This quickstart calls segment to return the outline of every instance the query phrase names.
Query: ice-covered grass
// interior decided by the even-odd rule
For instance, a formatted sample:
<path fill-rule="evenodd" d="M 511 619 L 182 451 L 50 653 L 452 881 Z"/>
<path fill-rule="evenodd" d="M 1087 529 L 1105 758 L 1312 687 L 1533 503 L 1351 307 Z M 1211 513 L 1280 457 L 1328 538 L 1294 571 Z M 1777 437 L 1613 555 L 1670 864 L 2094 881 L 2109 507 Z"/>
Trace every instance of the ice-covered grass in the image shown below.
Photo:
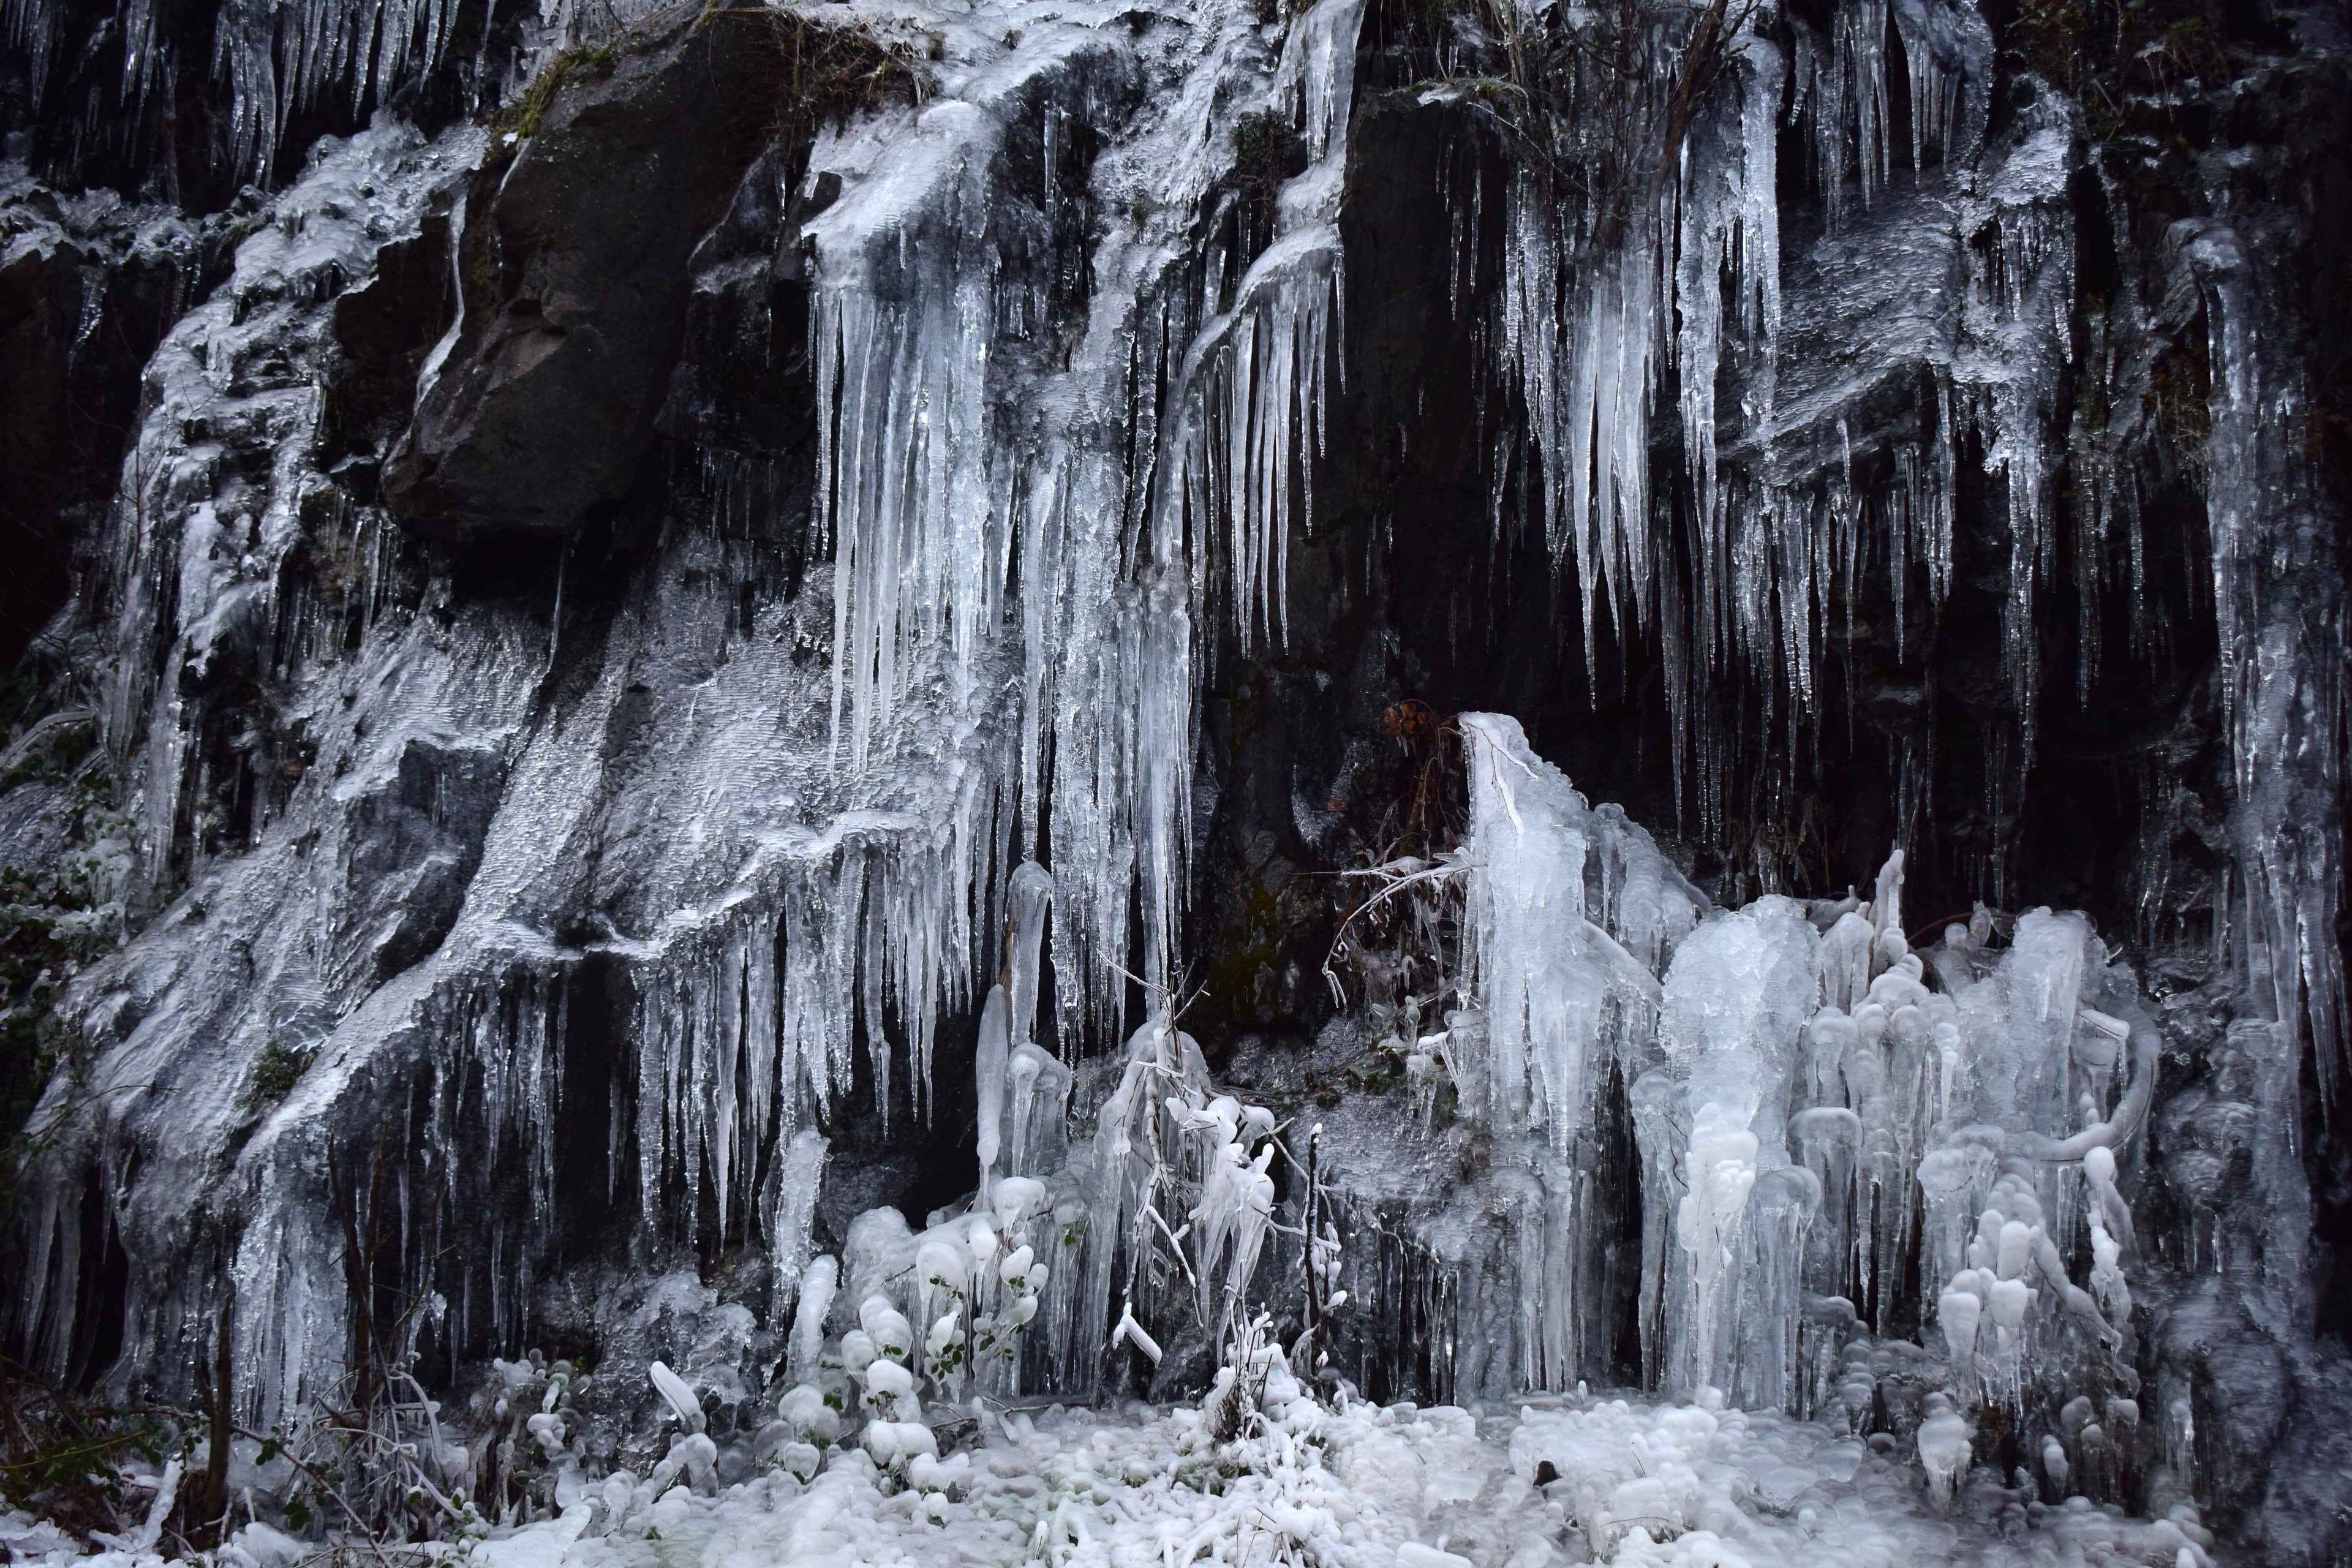
<path fill-rule="evenodd" d="M 2146 1563 L 2151 1568 L 2208 1568 L 2210 1538 L 2185 1505 L 2165 1521 L 2135 1520 L 2077 1498 L 2054 1507 L 1980 1470 L 1949 1517 L 1937 1511 L 1917 1468 L 1816 1423 L 1726 1409 L 1708 1390 L 1689 1405 L 1572 1396 L 1486 1412 L 1311 1400 L 1277 1367 L 1252 1430 L 1219 1445 L 1195 1408 L 989 1410 L 944 1458 L 913 1460 L 901 1482 L 853 1443 L 729 1486 L 677 1484 L 647 1506 L 630 1507 L 626 1489 L 592 1486 L 560 1517 L 430 1551 L 487 1568 L 928 1568 L 933 1564 L 1315 1563 L 1328 1568 L 1519 1568 L 1591 1562 L 1718 1568 L 1978 1563 L 2005 1564 Z M 21 1563 L 140 1568 L 162 1560 L 137 1538 L 88 1555 L 47 1527 L 18 1514 L 0 1516 L 0 1542 Z M 264 1525 L 243 1528 L 214 1556 L 220 1568 L 285 1568 L 316 1552 Z"/>

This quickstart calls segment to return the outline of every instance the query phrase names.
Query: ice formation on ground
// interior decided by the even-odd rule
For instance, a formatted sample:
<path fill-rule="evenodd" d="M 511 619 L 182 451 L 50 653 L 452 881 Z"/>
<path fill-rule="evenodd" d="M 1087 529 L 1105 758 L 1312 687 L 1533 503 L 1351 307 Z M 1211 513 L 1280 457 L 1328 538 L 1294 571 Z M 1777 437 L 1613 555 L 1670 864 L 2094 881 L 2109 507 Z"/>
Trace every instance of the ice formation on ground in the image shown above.
<path fill-rule="evenodd" d="M 1209 1436 L 1198 1410 L 1097 1412 L 1052 1406 L 986 1412 L 952 1453 L 912 1457 L 897 1478 L 864 1447 L 802 1445 L 749 1480 L 679 1478 L 658 1491 L 628 1481 L 583 1491 L 550 1521 L 486 1530 L 464 1559 L 486 1568 L 629 1568 L 688 1561 L 717 1568 L 1047 1563 L 1139 1568 L 1172 1562 L 1235 1564 L 1310 1562 L 1343 1568 L 1456 1568 L 1467 1562 L 1539 1566 L 1596 1561 L 1685 1568 L 1849 1568 L 1906 1562 L 2210 1568 L 2212 1539 L 2187 1504 L 2151 1522 L 2077 1499 L 2050 1507 L 2028 1489 L 1977 1481 L 1949 1516 L 1934 1510 L 1908 1467 L 1801 1421 L 1726 1408 L 1718 1397 L 1682 1405 L 1580 1397 L 1549 1399 L 1484 1417 L 1454 1406 L 1317 1405 L 1277 1372 L 1262 1424 L 1230 1442 Z M 89 1556 L 20 1515 L 0 1517 L 0 1535 L 22 1563 L 138 1568 L 162 1562 L 147 1541 Z M 288 1568 L 303 1547 L 258 1522 L 233 1535 L 219 1560 L 236 1568 Z"/>

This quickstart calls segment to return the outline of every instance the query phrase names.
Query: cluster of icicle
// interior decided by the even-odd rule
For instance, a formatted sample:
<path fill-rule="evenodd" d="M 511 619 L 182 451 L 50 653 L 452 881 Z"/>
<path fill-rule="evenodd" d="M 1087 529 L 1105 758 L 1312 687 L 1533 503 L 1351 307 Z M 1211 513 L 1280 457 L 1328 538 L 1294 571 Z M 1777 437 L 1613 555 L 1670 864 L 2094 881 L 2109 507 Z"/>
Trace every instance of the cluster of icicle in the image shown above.
<path fill-rule="evenodd" d="M 1114 1341 L 1133 1342 L 1155 1363 L 1162 1353 L 1136 1317 L 1138 1300 L 1149 1306 L 1175 1282 L 1165 1272 L 1179 1269 L 1202 1337 L 1222 1346 L 1253 1305 L 1250 1292 L 1273 1223 L 1276 1117 L 1266 1108 L 1213 1092 L 1198 1043 L 1179 1029 L 1162 1008 L 1127 1044 L 1118 1082 L 1097 1114 L 1091 1159 L 1086 1287 L 1078 1301 L 1077 1366 L 1091 1367 L 1116 1279 L 1125 1284 Z"/>
<path fill-rule="evenodd" d="M 926 1375 L 940 1394 L 959 1398 L 968 1386 L 1003 1396 L 1034 1389 L 1083 1392 L 1095 1386 L 1108 1352 L 1125 1345 L 1156 1364 L 1164 1352 L 1151 1327 L 1185 1326 L 1213 1345 L 1252 1344 L 1263 1328 L 1255 1285 L 1276 1221 L 1272 1162 L 1279 1151 L 1274 1113 L 1213 1089 L 1198 1042 L 1176 1026 L 1164 1002 L 1129 1039 L 1087 1140 L 1068 1140 L 1074 1073 L 1029 1037 L 1037 1019 L 1041 940 L 1054 884 L 1033 862 L 1014 874 L 1005 963 L 981 1012 L 974 1063 L 978 1184 L 969 1202 L 940 1213 L 918 1234 L 894 1207 L 871 1210 L 853 1221 L 842 1258 L 808 1256 L 808 1213 L 816 1183 L 779 1226 L 770 1247 L 781 1299 L 795 1299 L 793 1365 L 814 1373 L 841 1300 L 857 1300 L 860 1326 L 888 1311 L 928 1325 Z M 1336 1242 L 1318 1257 L 1322 1300 L 1339 1300 Z M 793 1152 L 806 1144 L 821 1168 L 823 1140 L 804 1133 Z"/>
<path fill-rule="evenodd" d="M 1783 121 L 1801 129 L 1831 238 L 1889 203 L 1894 92 L 1908 93 L 1911 171 L 1976 163 L 1983 155 L 1990 35 L 1972 5 L 1842 0 L 1824 32 L 1789 17 L 1793 59 L 1774 41 L 1775 17 L 1751 12 L 1695 106 L 1689 94 L 1710 69 L 1700 8 L 1663 13 L 1643 69 L 1632 77 L 1583 63 L 1591 48 L 1542 77 L 1532 110 L 1570 167 L 1613 171 L 1563 189 L 1553 159 L 1522 159 L 1507 183 L 1496 367 L 1525 405 L 1546 536 L 1556 560 L 1575 567 L 1589 661 L 1601 609 L 1620 636 L 1657 638 L 1667 661 L 1677 770 L 1710 828 L 1721 819 L 1721 741 L 1733 728 L 1709 693 L 1716 677 L 1744 674 L 1790 732 L 1812 709 L 1832 616 L 1879 562 L 1889 574 L 1898 643 L 1906 637 L 1913 570 L 1923 566 L 1931 607 L 1950 587 L 1955 471 L 1971 433 L 2007 502 L 2012 542 L 2004 623 L 2021 727 L 2018 767 L 2031 755 L 2033 600 L 2054 559 L 2055 392 L 2067 368 L 2073 228 L 2063 190 L 2075 135 L 2061 112 L 2042 104 L 1996 164 L 1948 193 L 1949 212 L 1903 212 L 1896 221 L 1951 232 L 1953 243 L 1886 262 L 1916 269 L 1906 283 L 1937 317 L 1926 340 L 1892 346 L 1922 361 L 1934 384 L 1914 436 L 1892 437 L 1893 484 L 1858 483 L 1847 389 L 1784 398 L 1776 364 L 1785 310 L 1777 175 Z M 1652 424 L 1673 377 L 1688 518 L 1654 468 Z M 1524 23 L 1531 35 L 1623 25 L 1600 11 L 1546 12 Z M 1910 61 L 1906 80 L 1893 81 L 1885 44 L 1890 15 Z M 2079 568 L 2095 587 L 2101 554 L 2095 538 Z M 1738 387 L 1738 405 L 1718 407 L 1718 383 Z M 1623 145 L 1664 154 L 1627 158 Z"/>
<path fill-rule="evenodd" d="M 2128 971 L 2111 963 L 2083 917 L 2036 910 L 2020 918 L 1999 952 L 1985 913 L 1916 953 L 1901 928 L 1902 855 L 1891 856 L 1869 900 L 1808 904 L 1769 896 L 1739 910 L 1712 909 L 1612 807 L 1593 811 L 1506 716 L 1464 715 L 1472 800 L 1467 997 L 1444 1034 L 1422 1043 L 1454 1072 L 1465 1112 L 1519 1139 L 1557 1197 L 1547 1242 L 1518 1256 L 1522 1324 L 1471 1331 L 1520 1339 L 1519 1373 L 1536 1387 L 1570 1384 L 1595 1333 L 1574 1167 L 1578 1146 L 1593 1137 L 1604 1077 L 1622 1074 L 1640 1149 L 1644 1226 L 1642 1330 L 1649 1374 L 1667 1387 L 1718 1387 L 1748 1406 L 1805 1407 L 1835 1373 L 1840 1341 L 1923 1321 L 1926 1345 L 1947 1355 L 1952 1418 L 1990 1401 L 2025 1421 L 2053 1389 L 2098 1402 L 2104 1420 L 2137 1419 L 2127 1356 L 2129 1215 L 2119 1187 L 2150 1100 L 2159 1042 Z M 1916 1248 L 1924 1300 L 1905 1301 L 1906 1263 Z M 2088 1285 L 2074 1279 L 2068 1260 L 2087 1254 Z M 1923 1438 L 1923 1453 L 1950 1435 L 1948 1423 Z"/>
<path fill-rule="evenodd" d="M 874 1112 L 887 1125 L 894 1101 L 893 1064 L 909 1071 L 907 1098 L 926 1117 L 934 1095 L 930 1066 L 940 1022 L 973 994 L 968 959 L 988 930 L 1019 933 L 1028 963 L 1030 1006 L 1050 884 L 1041 868 L 1027 863 L 1012 876 L 1007 909 L 992 911 L 974 864 L 1006 847 L 991 781 L 973 769 L 963 779 L 944 833 L 873 830 L 828 837 L 779 862 L 758 889 L 702 926 L 646 945 L 636 967 L 631 1032 L 636 1046 L 634 1140 L 643 1217 L 653 1233 L 691 1233 L 709 1182 L 720 1235 L 755 1207 L 762 1231 L 773 1225 L 777 1163 L 764 1157 L 847 1100 L 861 1047 L 871 1079 Z M 624 1168 L 632 1129 L 615 1122 L 607 1166 L 616 1179 Z"/>
<path fill-rule="evenodd" d="M 342 100 L 352 115 L 435 71 L 457 24 L 457 0 L 231 0 L 219 8 L 210 43 L 212 73 L 229 108 L 222 171 L 240 177 L 266 181 L 274 170 L 290 120 Z M 67 0 L 8 0 L 0 9 L 0 34 L 26 60 L 36 113 L 47 117 L 53 73 L 68 54 L 115 40 L 121 49 L 121 116 L 128 127 L 142 126 L 175 89 L 174 67 L 180 47 L 172 10 L 151 0 L 121 0 L 97 36 L 85 40 L 74 29 L 88 23 Z"/>
<path fill-rule="evenodd" d="M 1003 184 L 1000 149 L 1041 82 L 1132 69 L 1100 34 L 1024 52 L 886 142 L 866 130 L 819 148 L 811 168 L 844 172 L 845 193 L 808 227 L 816 259 L 812 330 L 819 381 L 823 524 L 835 548 L 836 751 L 852 770 L 886 763 L 890 729 L 915 693 L 945 690 L 962 707 L 1013 689 L 1020 754 L 1006 786 L 1024 853 L 1047 854 L 1062 870 L 1053 956 L 1060 1004 L 1072 1024 L 1105 1034 L 1118 1024 L 1118 987 L 1105 981 L 1139 925 L 1143 977 L 1161 984 L 1171 967 L 1189 837 L 1192 706 L 1203 639 L 1230 614 L 1247 636 L 1281 635 L 1285 545 L 1305 495 L 1336 357 L 1337 213 L 1361 0 L 1325 0 L 1294 17 L 1269 77 L 1253 75 L 1259 26 L 1246 5 L 1202 10 L 1197 55 L 1150 89 L 1168 105 L 1260 100 L 1302 130 L 1311 164 L 1278 194 L 1274 239 L 1229 292 L 1188 272 L 1183 247 L 1140 220 L 1115 225 L 1096 258 L 1084 331 L 1066 358 L 1044 363 L 1025 344 L 1040 311 L 1033 284 L 999 254 L 990 214 L 1033 195 Z M 1178 214 L 1210 197 L 1234 154 L 1223 123 L 1188 110 L 1142 116 L 1133 137 L 1101 154 L 1097 183 L 1144 176 Z M 1125 409 L 1124 418 L 1072 418 L 1071 409 Z"/>
<path fill-rule="evenodd" d="M 1068 1163 L 1067 1121 L 1073 1071 L 1032 1039 L 1038 1018 L 1044 935 L 1055 889 L 1050 874 L 1033 862 L 1011 877 L 1003 964 L 982 1008 L 974 1063 L 979 1181 L 971 1204 L 916 1234 L 896 1208 L 873 1209 L 853 1221 L 841 1258 L 813 1255 L 814 1212 L 828 1144 L 814 1129 L 798 1132 L 774 1169 L 773 1196 L 762 1232 L 780 1301 L 795 1303 L 790 1365 L 796 1376 L 817 1376 L 835 1301 L 855 1302 L 861 1331 L 844 1342 L 850 1370 L 873 1405 L 876 1388 L 913 1398 L 887 1369 L 870 1381 L 866 1364 L 877 1356 L 907 1361 L 908 1321 L 925 1325 L 917 1373 L 940 1396 L 961 1397 L 967 1388 L 1008 1394 L 1021 1390 L 1027 1331 L 1042 1315 L 1056 1344 L 1066 1340 L 1079 1282 L 1062 1248 L 1083 1229 L 1043 1178 L 1061 1178 Z M 877 1322 L 901 1330 L 894 1339 Z"/>
<path fill-rule="evenodd" d="M 1487 1318 L 1457 1325 L 1487 1370 L 1526 1388 L 1571 1388 L 1612 1352 L 1598 1259 L 1608 1224 L 1593 1163 L 1610 1083 L 1621 1083 L 1639 1152 L 1644 1373 L 1668 1389 L 1716 1388 L 1743 1405 L 1866 1420 L 1870 1380 L 1852 1393 L 1853 1352 L 1914 1330 L 1943 1382 L 1920 1429 L 1920 1454 L 1942 1496 L 1966 1467 L 1979 1409 L 2031 1434 L 2062 1491 L 2069 1468 L 2108 1463 L 2115 1428 L 2138 1419 L 2129 1352 L 2131 1217 L 2122 1192 L 2153 1086 L 2158 1043 L 2128 971 L 2111 964 L 2083 917 L 2036 910 L 2007 925 L 2004 948 L 1986 910 L 1916 952 L 1902 929 L 1903 856 L 1890 856 L 1868 898 L 1714 908 L 1616 806 L 1591 807 L 1507 716 L 1464 714 L 1472 816 L 1462 852 L 1466 932 L 1444 1030 L 1415 1041 L 1414 1057 L 1450 1079 L 1459 1110 L 1493 1138 L 1493 1201 L 1507 1209 L 1502 1289 L 1464 1292 Z M 857 1220 L 846 1253 L 848 1300 L 887 1294 L 918 1324 L 961 1310 L 1007 1321 L 945 1264 L 995 1256 L 989 1237 L 1055 1259 L 1020 1322 L 1036 1322 L 1034 1351 L 1000 1358 L 988 1387 L 1090 1388 L 1122 1342 L 1159 1361 L 1153 1329 L 1191 1322 L 1205 1342 L 1223 1343 L 1268 1288 L 1261 1266 L 1276 1222 L 1270 1164 L 1282 1150 L 1274 1114 L 1214 1089 L 1198 1045 L 1160 1007 L 1127 1043 L 1087 1141 L 1066 1141 L 1072 1075 L 1032 1041 L 1049 877 L 1025 865 L 1014 879 L 1005 964 L 982 1011 L 976 1061 L 980 1183 L 968 1212 L 946 1212 L 919 1236 L 887 1209 Z M 800 1339 L 815 1347 L 842 1279 L 830 1258 L 805 1263 L 806 1213 L 778 1231 L 780 1284 L 798 1287 Z"/>
<path fill-rule="evenodd" d="M 865 1415 L 857 1441 L 881 1469 L 920 1488 L 935 1487 L 945 1475 L 933 1430 L 923 1417 L 923 1397 L 958 1403 L 976 1392 L 1015 1393 L 1022 1346 L 1055 1273 L 1045 1188 L 1035 1180 L 1011 1175 L 988 1185 L 985 1202 L 916 1234 L 891 1207 L 870 1211 L 853 1223 L 842 1259 L 824 1255 L 802 1265 L 784 1371 L 796 1382 L 777 1401 L 777 1417 L 760 1440 L 782 1468 L 809 1479 L 841 1433 L 841 1416 L 854 1394 Z M 830 1331 L 837 1309 L 855 1301 L 854 1326 Z M 652 1368 L 658 1386 L 668 1371 L 656 1362 Z M 958 1469 L 970 1462 L 961 1456 L 948 1463 Z"/>

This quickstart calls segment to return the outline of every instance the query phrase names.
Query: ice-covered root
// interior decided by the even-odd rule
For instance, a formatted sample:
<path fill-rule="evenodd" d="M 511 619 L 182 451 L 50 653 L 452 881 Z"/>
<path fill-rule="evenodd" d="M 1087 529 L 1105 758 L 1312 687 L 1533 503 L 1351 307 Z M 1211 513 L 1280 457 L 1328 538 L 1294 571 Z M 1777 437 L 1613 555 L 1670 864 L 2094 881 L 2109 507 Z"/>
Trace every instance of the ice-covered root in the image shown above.
<path fill-rule="evenodd" d="M 1972 1455 L 1972 1432 L 1967 1420 L 1954 1409 L 1948 1397 L 1939 1393 L 1929 1394 L 1927 1405 L 1927 1414 L 1918 1431 L 1917 1446 L 1930 1500 L 1939 1511 L 1949 1512 L 1955 1503 L 1961 1477 L 1965 1475 Z"/>
<path fill-rule="evenodd" d="M 1130 1343 L 1156 1367 L 1163 1358 L 1163 1351 L 1158 1342 L 1142 1326 L 1134 1315 L 1131 1300 L 1124 1305 L 1121 1315 L 1111 1334 L 1111 1344 L 1114 1349 Z"/>
<path fill-rule="evenodd" d="M 173 1509 L 184 1470 L 184 1458 L 174 1455 L 154 1479 L 154 1493 L 141 1525 L 120 1534 L 93 1530 L 91 1539 L 96 1545 L 112 1553 L 129 1554 L 134 1557 L 155 1551 L 165 1522 Z"/>
<path fill-rule="evenodd" d="M 714 1485 L 718 1447 L 705 1432 L 706 1416 L 690 1386 L 664 1363 L 656 1360 L 648 1367 L 649 1380 L 683 1428 L 646 1483 L 627 1489 L 625 1506 L 612 1502 L 609 1485 L 606 1489 L 615 1522 L 660 1498 L 683 1479 L 696 1490 L 708 1492 Z"/>

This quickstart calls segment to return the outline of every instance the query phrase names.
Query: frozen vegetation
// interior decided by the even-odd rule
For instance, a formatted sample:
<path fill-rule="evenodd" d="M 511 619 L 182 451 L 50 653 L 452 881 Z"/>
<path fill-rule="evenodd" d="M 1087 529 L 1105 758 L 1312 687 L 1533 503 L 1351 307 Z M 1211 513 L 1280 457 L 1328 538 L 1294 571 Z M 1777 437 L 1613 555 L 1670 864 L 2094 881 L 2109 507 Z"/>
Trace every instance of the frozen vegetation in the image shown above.
<path fill-rule="evenodd" d="M 1727 1408 L 1712 1392 L 1690 1405 L 1553 1394 L 1484 1418 L 1454 1406 L 1320 1405 L 1277 1368 L 1265 1378 L 1261 1414 L 1242 1436 L 1219 1441 L 1196 1408 L 1100 1412 L 1055 1405 L 985 1414 L 955 1454 L 877 1460 L 874 1445 L 819 1447 L 791 1437 L 755 1478 L 723 1485 L 678 1479 L 661 1491 L 624 1473 L 578 1491 L 553 1520 L 482 1531 L 462 1558 L 488 1568 L 793 1564 L 793 1568 L 952 1564 L 1328 1563 L 1337 1568 L 1458 1568 L 1464 1563 L 1604 1563 L 1708 1568 L 1962 1562 L 2206 1568 L 2212 1542 L 2188 1504 L 2152 1522 L 2081 1499 L 2047 1506 L 2027 1488 L 1979 1479 L 1948 1514 L 1921 1497 L 1910 1468 L 1803 1421 Z M 159 1562 L 151 1542 L 131 1539 L 91 1558 L 21 1516 L 0 1516 L 0 1536 L 24 1562 L 68 1561 L 124 1568 Z M 264 1523 L 232 1535 L 218 1560 L 236 1568 L 289 1568 L 307 1549 Z"/>

